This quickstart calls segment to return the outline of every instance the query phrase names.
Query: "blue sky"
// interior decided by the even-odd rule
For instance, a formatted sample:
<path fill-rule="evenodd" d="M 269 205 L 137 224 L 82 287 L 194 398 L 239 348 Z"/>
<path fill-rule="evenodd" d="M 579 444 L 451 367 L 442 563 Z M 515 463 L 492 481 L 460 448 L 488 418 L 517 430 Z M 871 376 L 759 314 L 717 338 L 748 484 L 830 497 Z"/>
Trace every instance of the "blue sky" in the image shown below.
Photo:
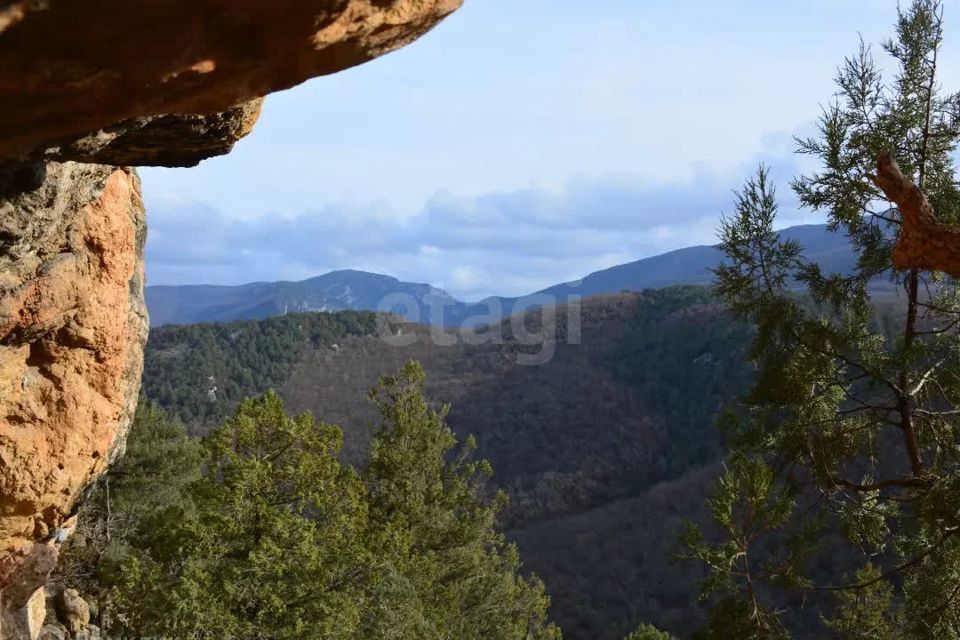
<path fill-rule="evenodd" d="M 692 244 L 712 243 L 719 213 L 731 210 L 731 192 L 764 160 L 782 182 L 804 168 L 792 154 L 792 135 L 809 132 L 822 104 L 832 97 L 835 67 L 857 47 L 858 33 L 872 43 L 892 34 L 895 0 L 807 0 L 798 3 L 763 0 L 467 0 L 463 9 L 412 46 L 370 63 L 269 97 L 257 129 L 228 156 L 207 160 L 195 169 L 142 169 L 149 218 L 148 277 L 151 284 L 209 283 L 234 284 L 257 280 L 300 279 L 342 268 L 364 269 L 440 286 L 465 299 L 525 293 L 602 268 Z M 960 88 L 960 33 L 947 6 L 947 47 L 943 56 L 946 88 Z M 797 211 L 783 188 L 784 224 L 819 221 L 810 213 Z"/>

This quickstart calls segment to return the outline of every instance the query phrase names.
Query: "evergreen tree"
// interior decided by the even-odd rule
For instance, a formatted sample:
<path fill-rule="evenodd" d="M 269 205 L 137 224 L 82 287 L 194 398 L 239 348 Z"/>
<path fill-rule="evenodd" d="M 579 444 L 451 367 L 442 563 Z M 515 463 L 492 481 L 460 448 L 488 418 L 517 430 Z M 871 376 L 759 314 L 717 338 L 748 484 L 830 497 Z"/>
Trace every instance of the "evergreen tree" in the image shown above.
<path fill-rule="evenodd" d="M 475 444 L 471 439 L 457 452 L 455 435 L 445 423 L 446 407 L 431 410 L 423 396 L 424 372 L 418 363 L 410 363 L 397 375 L 383 378 L 371 397 L 379 409 L 382 423 L 371 449 L 371 460 L 363 477 L 370 491 L 370 517 L 382 552 L 376 554 L 393 562 L 377 592 L 374 608 L 388 614 L 369 617 L 362 637 L 419 640 L 454 638 L 460 640 L 559 639 L 560 632 L 546 621 L 547 598 L 540 580 L 519 576 L 519 553 L 494 528 L 496 516 L 506 499 L 499 491 L 493 500 L 485 499 L 486 483 L 493 472 L 488 462 L 471 460 Z"/>
<path fill-rule="evenodd" d="M 867 585 L 860 589 L 852 590 L 841 590 L 837 592 L 837 613 L 834 618 L 824 620 L 826 626 L 835 633 L 840 640 L 906 640 L 907 636 L 902 631 L 903 623 L 897 607 L 893 601 L 893 590 L 889 583 L 883 579 L 879 569 L 868 563 L 864 568 L 857 572 L 854 583 Z"/>
<path fill-rule="evenodd" d="M 643 624 L 636 630 L 625 638 L 623 640 L 675 640 L 674 636 L 662 631 L 651 625 Z"/>
<path fill-rule="evenodd" d="M 338 429 L 315 421 L 309 414 L 286 417 L 277 394 L 272 393 L 242 402 L 236 414 L 206 440 L 206 473 L 187 489 L 189 504 L 159 511 L 139 532 L 140 553 L 127 558 L 114 582 L 111 597 L 116 612 L 111 621 L 112 631 L 137 636 L 244 638 L 350 638 L 358 626 L 369 562 L 362 535 L 366 519 L 362 485 L 355 473 L 335 459 L 342 439 Z"/>
<path fill-rule="evenodd" d="M 737 451 L 709 506 L 727 538 L 712 544 L 693 528 L 687 534 L 688 555 L 706 563 L 713 571 L 704 593 L 719 592 L 724 614 L 714 616 L 703 637 L 717 637 L 720 625 L 738 629 L 736 637 L 782 637 L 788 635 L 770 589 L 830 590 L 842 593 L 827 629 L 838 637 L 861 637 L 867 628 L 876 627 L 873 637 L 960 638 L 960 446 L 960 336 L 960 296 L 953 280 L 937 272 L 894 269 L 890 256 L 902 223 L 900 211 L 888 204 L 871 177 L 880 156 L 891 153 L 907 176 L 926 193 L 942 222 L 960 221 L 960 192 L 954 174 L 953 155 L 960 137 L 960 95 L 941 92 L 938 59 L 943 37 L 943 8 L 940 0 L 916 0 L 899 12 L 895 37 L 882 45 L 896 70 L 888 79 L 866 44 L 839 69 L 837 101 L 825 108 L 816 138 L 799 141 L 799 152 L 817 158 L 822 168 L 793 182 L 802 205 L 827 216 L 831 231 L 847 234 L 859 259 L 855 275 L 826 274 L 804 259 L 800 245 L 781 240 L 774 231 L 777 203 L 765 168 L 739 193 L 735 215 L 723 221 L 721 246 L 728 258 L 717 271 L 719 293 L 733 310 L 753 322 L 756 332 L 751 356 L 758 368 L 757 384 L 727 421 Z M 824 585 L 812 581 L 803 572 L 821 534 L 839 529 L 850 552 L 859 555 L 863 569 L 852 581 L 836 575 Z M 890 281 L 900 293 L 878 297 L 876 284 Z M 804 298 L 792 293 L 798 283 L 809 293 Z"/>
<path fill-rule="evenodd" d="M 362 476 L 336 459 L 343 439 L 338 428 L 314 421 L 308 413 L 288 418 L 275 392 L 242 402 L 235 415 L 203 442 L 203 474 L 183 483 L 170 505 L 153 504 L 124 538 L 125 552 L 114 559 L 102 576 L 110 595 L 107 625 L 112 633 L 133 636 L 358 640 L 490 639 L 495 640 L 559 640 L 560 632 L 545 620 L 548 599 L 539 580 L 521 576 L 519 555 L 493 527 L 504 497 L 486 498 L 485 480 L 490 476 L 490 464 L 471 460 L 472 442 L 460 451 L 441 411 L 431 410 L 423 396 L 423 370 L 411 362 L 396 376 L 384 378 L 372 396 L 383 418 Z M 171 448 L 162 438 L 137 439 L 136 448 L 160 453 Z"/>

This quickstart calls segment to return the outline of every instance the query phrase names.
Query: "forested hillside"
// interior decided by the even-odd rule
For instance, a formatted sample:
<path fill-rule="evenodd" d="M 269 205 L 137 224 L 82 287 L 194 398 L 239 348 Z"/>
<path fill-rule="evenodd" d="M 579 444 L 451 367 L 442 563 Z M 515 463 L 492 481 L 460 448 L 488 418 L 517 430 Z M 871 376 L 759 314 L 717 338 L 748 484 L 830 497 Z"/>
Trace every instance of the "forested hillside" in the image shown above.
<path fill-rule="evenodd" d="M 460 436 L 476 436 L 482 454 L 493 461 L 498 482 L 518 495 L 515 517 L 529 520 L 566 507 L 550 503 L 559 491 L 572 491 L 579 507 L 616 498 L 716 459 L 720 443 L 712 418 L 745 381 L 746 368 L 738 363 L 749 335 L 745 328 L 731 321 L 706 288 L 680 288 L 590 299 L 582 306 L 579 344 L 569 344 L 563 333 L 568 317 L 564 307 L 556 315 L 559 331 L 554 345 L 530 347 L 515 338 L 509 320 L 497 328 L 499 337 L 474 345 L 478 334 L 446 332 L 437 340 L 434 328 L 413 324 L 395 325 L 414 344 L 395 346 L 380 338 L 374 314 L 352 313 L 293 315 L 256 322 L 166 327 L 154 331 L 148 350 L 144 392 L 197 432 L 214 425 L 244 397 L 275 387 L 293 410 L 308 410 L 346 429 L 349 455 L 364 450 L 372 415 L 362 396 L 378 377 L 414 358 L 427 370 L 429 392 L 435 399 L 451 404 L 450 423 Z M 518 355 L 555 349 L 552 357 L 538 367 L 520 364 Z M 542 322 L 537 310 L 526 317 L 528 327 Z"/>
<path fill-rule="evenodd" d="M 658 623 L 680 633 L 691 630 L 699 618 L 690 605 L 696 593 L 695 580 L 670 577 L 669 553 L 683 508 L 679 502 L 668 507 L 659 497 L 695 485 L 682 499 L 696 514 L 705 478 L 696 470 L 719 459 L 722 442 L 713 417 L 751 376 L 742 359 L 750 333 L 728 315 L 704 286 L 677 288 L 587 299 L 580 312 L 579 345 L 566 308 L 545 316 L 556 323 L 554 356 L 541 366 L 524 366 L 518 356 L 554 348 L 524 344 L 511 322 L 467 334 L 445 332 L 446 347 L 429 326 L 396 324 L 390 333 L 416 342 L 399 348 L 379 338 L 374 317 L 368 314 L 295 315 L 263 321 L 155 329 L 149 345 L 145 381 L 147 393 L 198 433 L 210 428 L 244 396 L 277 388 L 290 411 L 308 410 L 345 430 L 344 459 L 363 466 L 375 415 L 364 395 L 380 376 L 415 358 L 424 365 L 430 398 L 451 404 L 449 423 L 459 437 L 476 436 L 479 455 L 493 463 L 495 485 L 508 490 L 512 500 L 500 520 L 519 544 L 527 566 L 544 575 L 554 602 L 552 615 L 573 639 L 620 638 L 642 621 Z M 586 536 L 576 521 L 596 518 L 630 535 Z M 252 379 L 245 372 L 255 354 L 275 353 L 265 375 Z M 540 334 L 545 315 L 538 311 L 527 315 L 524 326 Z M 210 375 L 216 384 L 231 383 L 231 394 L 208 394 Z M 491 335 L 485 344 L 468 344 L 465 336 Z M 600 555 L 610 556 L 610 562 L 595 562 Z M 624 570 L 638 578 L 623 581 Z M 650 516 L 657 526 L 642 524 Z"/>
<path fill-rule="evenodd" d="M 215 426 L 244 399 L 280 386 L 289 376 L 291 368 L 308 350 L 329 347 L 349 336 L 369 335 L 375 332 L 377 316 L 369 312 L 342 312 L 335 314 L 297 314 L 256 321 L 241 321 L 223 324 L 203 324 L 166 327 L 152 332 L 145 355 L 144 394 L 190 425 Z"/>

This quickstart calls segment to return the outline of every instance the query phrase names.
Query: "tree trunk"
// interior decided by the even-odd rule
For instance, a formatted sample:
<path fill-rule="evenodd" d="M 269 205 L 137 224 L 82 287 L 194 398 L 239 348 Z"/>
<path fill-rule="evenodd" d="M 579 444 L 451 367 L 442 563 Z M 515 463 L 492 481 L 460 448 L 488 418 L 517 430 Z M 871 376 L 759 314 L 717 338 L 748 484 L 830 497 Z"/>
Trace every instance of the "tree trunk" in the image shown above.
<path fill-rule="evenodd" d="M 939 222 L 924 192 L 902 173 L 892 156 L 885 154 L 878 159 L 877 174 L 871 178 L 890 201 L 896 204 L 900 211 L 902 219 L 900 234 L 892 256 L 894 266 L 900 269 L 918 269 L 944 272 L 955 277 L 960 277 L 960 229 Z"/>

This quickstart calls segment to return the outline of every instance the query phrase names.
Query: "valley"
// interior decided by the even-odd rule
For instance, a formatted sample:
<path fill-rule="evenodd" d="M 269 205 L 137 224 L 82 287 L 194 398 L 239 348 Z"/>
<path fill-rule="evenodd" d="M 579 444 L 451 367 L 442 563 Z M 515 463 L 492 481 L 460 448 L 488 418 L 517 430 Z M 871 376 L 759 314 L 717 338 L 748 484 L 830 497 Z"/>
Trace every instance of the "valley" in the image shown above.
<path fill-rule="evenodd" d="M 394 372 L 410 359 L 421 362 L 426 372 L 428 397 L 451 406 L 448 422 L 461 439 L 476 437 L 479 456 L 493 463 L 495 484 L 512 498 L 500 521 L 511 539 L 518 543 L 527 568 L 542 576 L 554 601 L 552 615 L 570 638 L 620 638 L 641 621 L 650 621 L 684 635 L 701 620 L 693 603 L 697 587 L 694 567 L 678 570 L 668 561 L 682 517 L 699 517 L 705 487 L 712 482 L 723 445 L 713 417 L 750 379 L 742 360 L 750 333 L 726 313 L 705 286 L 672 288 L 589 298 L 580 306 L 578 335 L 572 337 L 568 309 L 530 311 L 522 320 L 528 331 L 556 341 L 552 347 L 520 341 L 518 322 L 506 320 L 494 328 L 453 331 L 362 312 L 294 314 L 262 321 L 155 328 L 146 352 L 145 393 L 199 434 L 214 426 L 242 397 L 276 387 L 290 412 L 306 411 L 345 430 L 344 458 L 361 468 L 376 414 L 365 395 L 381 375 Z M 539 366 L 522 365 L 522 357 L 547 348 L 555 349 L 550 360 Z M 253 380 L 254 373 L 271 370 L 259 361 L 266 356 L 276 367 L 271 376 Z M 544 318 L 556 324 L 553 331 L 543 331 Z M 190 373 L 179 381 L 171 372 Z M 410 345 L 389 344 L 400 337 Z"/>
<path fill-rule="evenodd" d="M 944 37 L 955 9 L 943 0 L 766 3 L 377 0 L 159 2 L 0 0 L 0 349 L 0 640 L 131 638 L 273 640 L 960 640 L 960 93 L 949 87 L 960 58 Z"/>

